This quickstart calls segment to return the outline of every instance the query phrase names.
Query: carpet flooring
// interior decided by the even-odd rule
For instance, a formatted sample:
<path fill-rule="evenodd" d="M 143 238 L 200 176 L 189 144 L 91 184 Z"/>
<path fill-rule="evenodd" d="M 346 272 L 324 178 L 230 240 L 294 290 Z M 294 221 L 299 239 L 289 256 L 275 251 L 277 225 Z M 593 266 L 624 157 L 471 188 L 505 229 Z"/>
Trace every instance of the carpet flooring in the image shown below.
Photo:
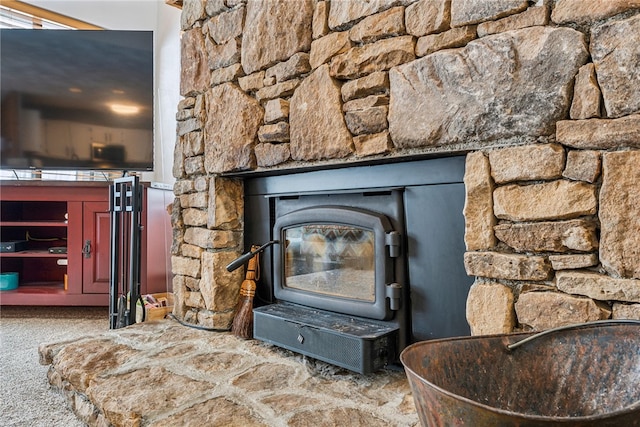
<path fill-rule="evenodd" d="M 62 395 L 51 390 L 47 378 L 48 366 L 40 365 L 38 349 L 39 344 L 72 340 L 80 337 L 97 335 L 108 330 L 108 309 L 104 307 L 25 307 L 3 306 L 0 310 L 0 425 L 7 427 L 80 427 L 84 425 L 68 407 Z"/>

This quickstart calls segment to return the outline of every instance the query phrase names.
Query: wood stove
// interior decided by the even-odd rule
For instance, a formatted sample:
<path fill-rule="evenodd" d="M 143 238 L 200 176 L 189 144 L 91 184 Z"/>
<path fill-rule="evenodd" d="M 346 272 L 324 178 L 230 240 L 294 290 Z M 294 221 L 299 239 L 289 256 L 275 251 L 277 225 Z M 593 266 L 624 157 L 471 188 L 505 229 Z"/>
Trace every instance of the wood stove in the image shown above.
<path fill-rule="evenodd" d="M 257 308 L 254 312 L 254 337 L 360 372 L 372 372 L 392 362 L 398 345 L 406 344 L 406 297 L 404 293 L 403 229 L 402 190 L 389 190 L 370 193 L 364 192 L 331 193 L 280 197 L 275 198 L 277 215 L 272 234 L 281 243 L 274 247 L 273 266 L 273 291 L 278 304 Z"/>
<path fill-rule="evenodd" d="M 249 246 L 267 241 L 278 241 L 265 251 L 254 313 L 254 338 L 361 373 L 368 373 L 397 362 L 402 349 L 416 340 L 469 334 L 463 309 L 471 280 L 464 271 L 464 221 L 462 215 L 464 199 L 464 157 L 455 157 L 392 164 L 364 166 L 245 178 L 245 244 Z"/>

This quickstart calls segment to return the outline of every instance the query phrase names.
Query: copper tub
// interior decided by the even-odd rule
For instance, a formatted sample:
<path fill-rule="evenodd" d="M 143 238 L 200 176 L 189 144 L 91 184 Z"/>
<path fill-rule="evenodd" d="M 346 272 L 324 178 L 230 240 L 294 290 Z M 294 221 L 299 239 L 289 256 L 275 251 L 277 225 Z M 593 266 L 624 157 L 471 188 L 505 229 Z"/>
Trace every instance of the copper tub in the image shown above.
<path fill-rule="evenodd" d="M 418 342 L 407 347 L 400 356 L 410 383 L 419 417 L 423 426 L 470 426 L 474 427 L 539 426 L 640 426 L 640 321 L 620 320 L 595 322 L 552 329 L 541 333 L 452 338 Z"/>

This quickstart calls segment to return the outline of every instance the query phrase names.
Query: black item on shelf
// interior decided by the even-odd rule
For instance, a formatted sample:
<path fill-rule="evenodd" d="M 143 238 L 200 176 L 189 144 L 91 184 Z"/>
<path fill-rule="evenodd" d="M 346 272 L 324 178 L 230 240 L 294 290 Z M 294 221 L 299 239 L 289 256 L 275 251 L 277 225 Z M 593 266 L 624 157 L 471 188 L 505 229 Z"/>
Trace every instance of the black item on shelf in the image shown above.
<path fill-rule="evenodd" d="M 140 283 L 141 251 L 141 235 L 142 229 L 141 222 L 142 200 L 143 189 L 137 176 L 115 179 L 109 193 L 111 227 L 110 276 L 110 329 L 116 329 L 136 323 L 136 308 L 138 301 L 143 308 Z"/>
<path fill-rule="evenodd" d="M 21 251 L 26 250 L 27 246 L 27 240 L 16 240 L 14 241 L 4 241 L 0 242 L 0 253 L 20 252 Z"/>

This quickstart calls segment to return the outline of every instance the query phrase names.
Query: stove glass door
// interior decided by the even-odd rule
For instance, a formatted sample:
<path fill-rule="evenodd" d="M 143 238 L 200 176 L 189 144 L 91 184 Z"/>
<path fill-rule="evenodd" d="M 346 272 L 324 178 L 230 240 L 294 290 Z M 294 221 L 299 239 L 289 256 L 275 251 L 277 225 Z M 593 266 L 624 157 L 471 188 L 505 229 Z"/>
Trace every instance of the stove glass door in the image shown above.
<path fill-rule="evenodd" d="M 376 298 L 375 261 L 375 231 L 351 225 L 331 224 L 305 224 L 285 229 L 284 233 L 286 245 L 284 261 L 284 287 L 328 296 L 370 302 L 374 302 Z"/>
<path fill-rule="evenodd" d="M 382 320 L 389 320 L 395 314 L 388 303 L 388 284 L 395 282 L 394 260 L 387 248 L 391 235 L 395 233 L 387 217 L 378 213 L 350 207 L 324 205 L 299 209 L 280 216 L 275 222 L 273 235 L 283 244 L 278 245 L 279 251 L 273 259 L 274 294 L 277 300 L 289 302 L 350 315 Z"/>

